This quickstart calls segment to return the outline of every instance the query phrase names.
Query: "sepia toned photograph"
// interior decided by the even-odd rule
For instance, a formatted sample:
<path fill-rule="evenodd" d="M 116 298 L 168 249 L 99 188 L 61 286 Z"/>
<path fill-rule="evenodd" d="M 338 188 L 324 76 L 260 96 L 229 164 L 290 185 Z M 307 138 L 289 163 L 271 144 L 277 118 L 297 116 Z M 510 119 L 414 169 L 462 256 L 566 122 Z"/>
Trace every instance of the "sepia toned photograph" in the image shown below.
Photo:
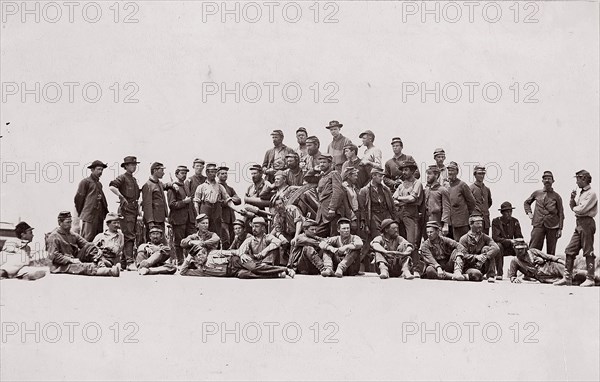
<path fill-rule="evenodd" d="M 0 381 L 600 381 L 600 273 L 597 188 L 600 177 L 600 0 L 380 1 L 95 0 L 91 1 L 0 0 Z"/>

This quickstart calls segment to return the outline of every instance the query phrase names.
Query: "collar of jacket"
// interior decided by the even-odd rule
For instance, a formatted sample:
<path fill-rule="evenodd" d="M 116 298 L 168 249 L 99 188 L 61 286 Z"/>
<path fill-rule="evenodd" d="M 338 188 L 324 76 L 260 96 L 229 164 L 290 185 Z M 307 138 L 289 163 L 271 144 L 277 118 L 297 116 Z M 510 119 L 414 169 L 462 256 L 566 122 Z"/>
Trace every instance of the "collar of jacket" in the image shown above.
<path fill-rule="evenodd" d="M 589 185 L 587 185 L 580 190 L 582 190 L 581 192 L 587 191 L 591 189 L 591 185 L 587 184 Z"/>
<path fill-rule="evenodd" d="M 431 184 L 426 184 L 426 187 L 432 189 L 436 189 L 440 187 L 441 185 L 440 186 L 439 182 L 435 181 Z"/>
<path fill-rule="evenodd" d="M 101 177 L 99 177 L 94 174 L 90 174 L 89 178 L 93 180 L 94 181 L 99 182 L 100 178 Z"/>

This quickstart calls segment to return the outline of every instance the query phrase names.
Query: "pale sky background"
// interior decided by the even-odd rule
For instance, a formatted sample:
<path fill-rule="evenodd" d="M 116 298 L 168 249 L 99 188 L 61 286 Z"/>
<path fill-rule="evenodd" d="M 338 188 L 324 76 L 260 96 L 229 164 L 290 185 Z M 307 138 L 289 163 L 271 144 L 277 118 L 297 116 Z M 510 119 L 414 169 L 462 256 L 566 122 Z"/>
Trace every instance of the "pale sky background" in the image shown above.
<path fill-rule="evenodd" d="M 403 22 L 402 2 L 338 2 L 337 23 L 314 23 L 311 2 L 298 2 L 303 12 L 299 23 L 286 23 L 277 7 L 274 22 L 269 24 L 266 6 L 260 22 L 221 22 L 219 13 L 203 22 L 202 1 L 138 1 L 137 23 L 114 23 L 111 2 L 100 2 L 103 13 L 99 23 L 85 23 L 78 7 L 73 24 L 68 22 L 66 11 L 57 23 L 26 21 L 3 12 L 0 43 L 3 98 L 0 111 L 2 171 L 0 221 L 15 223 L 20 218 L 35 226 L 38 240 L 55 226 L 58 210 L 74 210 L 73 198 L 79 181 L 88 173 L 84 166 L 96 158 L 112 164 L 101 179 L 112 211 L 116 211 L 117 199 L 107 188 L 125 155 L 136 155 L 142 163 L 136 175 L 141 187 L 148 178 L 151 161 L 162 161 L 172 173 L 178 164 L 191 166 L 194 157 L 241 167 L 253 162 L 262 163 L 264 152 L 272 146 L 269 134 L 275 128 L 284 130 L 288 146 L 296 147 L 294 132 L 301 125 L 320 138 L 323 150 L 331 139 L 325 127 L 333 118 L 345 124 L 341 132 L 359 144 L 358 134 L 365 129 L 372 129 L 387 161 L 392 155 L 390 141 L 393 136 L 402 136 L 406 151 L 424 166 L 433 162 L 432 153 L 435 147 L 444 147 L 448 161 L 494 163 L 501 174 L 490 168 L 488 184 L 493 195 L 492 218 L 503 201 L 510 200 L 528 238 L 531 227 L 521 204 L 540 184 L 543 170 L 553 170 L 556 179 L 555 188 L 565 201 L 565 230 L 557 250 L 564 250 L 574 227 L 574 216 L 568 207 L 569 192 L 575 188 L 574 172 L 583 168 L 592 172 L 594 189 L 599 190 L 599 9 L 597 1 L 538 2 L 537 23 L 522 23 L 524 16 L 533 10 L 520 8 L 520 23 L 513 22 L 512 2 L 502 3 L 502 18 L 494 24 L 482 18 L 482 5 L 475 9 L 474 22 L 470 24 L 465 6 L 460 22 L 434 21 L 432 15 L 422 24 L 419 13 Z M 402 101 L 402 82 L 434 83 L 497 82 L 504 93 L 497 103 L 485 102 L 478 86 L 473 103 L 468 102 L 465 85 L 460 101 L 435 103 L 430 95 L 423 104 L 418 94 Z M 274 82 L 299 84 L 303 93 L 298 103 L 285 102 L 278 86 L 273 104 L 268 101 L 265 85 L 259 103 L 234 102 L 232 95 L 222 104 L 219 94 L 202 101 L 203 82 L 234 84 Z M 69 104 L 66 85 L 58 103 L 34 102 L 32 95 L 23 104 L 19 95 L 5 95 L 6 83 L 33 83 L 97 82 L 104 92 L 99 103 L 86 103 L 77 87 L 74 102 Z M 121 98 L 127 93 L 122 86 L 129 81 L 138 84 L 137 103 L 113 103 L 110 85 L 121 83 Z M 338 103 L 324 103 L 324 83 L 336 82 Z M 537 103 L 523 103 L 526 82 L 538 84 Z M 242 195 L 250 179 L 230 174 L 231 184 Z M 54 164 L 76 162 L 74 179 L 69 179 L 67 166 L 62 165 L 59 177 Z M 509 85 L 521 83 L 520 100 L 515 104 Z M 320 99 L 315 104 L 310 85 L 321 83 Z M 320 4 L 321 21 L 332 9 Z M 470 184 L 473 176 L 463 171 L 459 176 Z M 25 176 L 23 169 L 35 169 L 38 162 L 40 171 Z M 121 9 L 120 18 L 132 11 Z"/>

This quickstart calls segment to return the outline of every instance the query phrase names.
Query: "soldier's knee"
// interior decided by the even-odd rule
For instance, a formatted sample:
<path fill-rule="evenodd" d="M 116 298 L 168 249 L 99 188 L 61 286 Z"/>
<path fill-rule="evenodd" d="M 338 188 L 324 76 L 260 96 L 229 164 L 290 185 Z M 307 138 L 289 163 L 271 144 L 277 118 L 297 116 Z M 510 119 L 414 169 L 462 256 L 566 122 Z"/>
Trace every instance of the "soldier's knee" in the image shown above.
<path fill-rule="evenodd" d="M 466 273 L 466 274 L 468 277 L 468 281 L 482 281 L 483 279 L 483 275 L 479 270 L 475 269 L 468 269 Z"/>
<path fill-rule="evenodd" d="M 438 277 L 436 269 L 435 270 L 432 266 L 428 266 L 425 271 L 425 277 L 428 279 L 437 279 Z"/>

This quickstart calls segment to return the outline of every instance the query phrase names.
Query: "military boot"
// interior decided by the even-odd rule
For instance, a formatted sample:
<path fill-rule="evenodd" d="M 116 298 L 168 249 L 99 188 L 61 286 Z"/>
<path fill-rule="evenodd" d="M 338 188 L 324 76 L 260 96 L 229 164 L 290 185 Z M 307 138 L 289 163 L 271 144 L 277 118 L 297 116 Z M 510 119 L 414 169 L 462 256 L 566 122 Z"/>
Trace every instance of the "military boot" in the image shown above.
<path fill-rule="evenodd" d="M 335 274 L 335 276 L 339 278 L 342 278 L 344 273 L 348 268 L 348 261 L 344 258 L 338 265 Z"/>
<path fill-rule="evenodd" d="M 406 259 L 402 266 L 402 277 L 407 280 L 412 280 L 416 277 L 411 273 L 410 268 L 410 258 Z"/>
<path fill-rule="evenodd" d="M 116 266 L 114 266 L 110 268 L 106 267 L 97 268 L 95 275 L 98 276 L 106 276 L 119 277 L 120 273 L 120 269 Z"/>
<path fill-rule="evenodd" d="M 321 271 L 321 275 L 324 277 L 329 277 L 334 275 L 333 266 L 333 261 L 330 255 L 324 252 L 323 257 L 323 267 L 324 267 Z"/>
<path fill-rule="evenodd" d="M 584 259 L 586 259 L 586 269 L 587 273 L 586 280 L 579 286 L 582 287 L 588 287 L 595 286 L 595 257 L 593 256 L 588 256 Z"/>
<path fill-rule="evenodd" d="M 563 279 L 560 280 L 553 283 L 553 285 L 560 286 L 571 286 L 572 284 L 572 275 L 575 258 L 574 256 L 566 256 L 565 263 L 565 269 Z"/>
<path fill-rule="evenodd" d="M 458 256 L 455 260 L 454 265 L 454 272 L 451 277 L 452 280 L 459 281 L 465 281 L 465 277 L 462 273 L 464 264 L 462 257 Z"/>
<path fill-rule="evenodd" d="M 42 278 L 46 275 L 46 271 L 44 270 L 37 270 L 30 273 L 27 273 L 23 278 L 23 279 L 32 281 L 35 280 Z"/>
<path fill-rule="evenodd" d="M 379 275 L 380 279 L 388 279 L 389 277 L 389 273 L 387 265 L 383 263 L 380 263 L 379 266 L 380 273 Z"/>

